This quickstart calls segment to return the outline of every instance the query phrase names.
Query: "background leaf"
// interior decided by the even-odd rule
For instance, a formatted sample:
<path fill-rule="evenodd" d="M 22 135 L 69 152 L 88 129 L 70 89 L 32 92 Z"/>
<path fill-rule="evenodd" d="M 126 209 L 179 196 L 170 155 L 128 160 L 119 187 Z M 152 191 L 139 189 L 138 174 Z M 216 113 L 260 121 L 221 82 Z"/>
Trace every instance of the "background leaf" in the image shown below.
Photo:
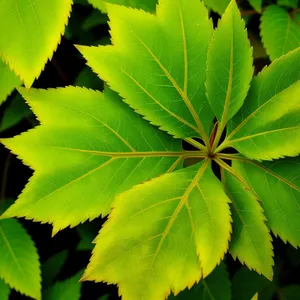
<path fill-rule="evenodd" d="M 262 2 L 264 1 L 260 0 L 249 0 L 249 1 L 251 5 L 257 12 L 261 13 L 262 7 Z"/>
<path fill-rule="evenodd" d="M 225 11 L 226 8 L 230 2 L 230 0 L 206 0 L 202 1 L 204 2 L 206 6 L 216 12 L 220 15 L 222 15 Z"/>
<path fill-rule="evenodd" d="M 282 55 L 287 53 L 290 51 L 300 47 L 300 25 L 293 20 L 288 13 L 282 8 L 276 5 L 272 5 L 267 7 L 264 11 L 261 18 L 261 35 L 262 41 L 267 52 L 272 60 L 274 60 Z"/>
<path fill-rule="evenodd" d="M 32 240 L 20 223 L 14 219 L 8 220 L 0 220 L 0 251 L 1 255 L 0 260 L 0 277 L 4 279 L 6 283 L 8 283 L 10 287 L 15 289 L 26 295 L 38 300 L 41 299 L 41 281 L 39 257 L 38 256 L 37 251 Z"/>
<path fill-rule="evenodd" d="M 280 5 L 292 8 L 297 8 L 298 4 L 298 0 L 277 0 L 277 4 Z"/>
<path fill-rule="evenodd" d="M 53 53 L 61 39 L 71 8 L 72 0 L 54 0 L 50 1 L 38 0 L 35 1 L 27 0 L 18 1 L 10 0 L 0 2 L 0 28 L 6 28 L 1 32 L 0 49 L 0 57 L 20 76 L 26 87 L 30 87 L 35 79 L 39 76 L 45 65 L 48 59 L 52 57 Z"/>

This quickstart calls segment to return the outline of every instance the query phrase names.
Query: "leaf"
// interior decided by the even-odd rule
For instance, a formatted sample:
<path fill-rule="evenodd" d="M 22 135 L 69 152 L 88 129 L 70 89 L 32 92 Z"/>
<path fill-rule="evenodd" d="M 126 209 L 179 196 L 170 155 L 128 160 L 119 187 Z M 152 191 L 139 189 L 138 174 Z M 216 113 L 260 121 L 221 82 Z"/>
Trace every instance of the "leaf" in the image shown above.
<path fill-rule="evenodd" d="M 245 28 L 245 23 L 241 18 L 239 10 L 235 1 L 231 1 L 218 24 L 218 28 L 215 31 L 209 50 L 208 55 L 206 87 L 207 95 L 210 104 L 219 122 L 224 125 L 233 117 L 242 105 L 248 91 L 250 82 L 253 74 L 252 59 L 252 52 Z"/>
<path fill-rule="evenodd" d="M 43 288 L 49 287 L 50 286 L 64 264 L 66 260 L 68 255 L 68 250 L 64 250 L 56 254 L 46 261 L 42 266 L 42 268 Z"/>
<path fill-rule="evenodd" d="M 216 12 L 220 15 L 221 15 L 225 12 L 226 8 L 230 2 L 230 0 L 206 0 L 202 1 L 204 2 L 206 6 Z"/>
<path fill-rule="evenodd" d="M 272 61 L 281 56 L 296 48 L 300 47 L 300 25 L 293 21 L 287 12 L 283 9 L 276 5 L 272 5 L 267 7 L 264 11 L 261 18 L 261 35 L 262 41 L 266 50 Z"/>
<path fill-rule="evenodd" d="M 298 5 L 298 0 L 277 0 L 277 4 L 279 5 L 288 7 L 296 9 Z"/>
<path fill-rule="evenodd" d="M 69 279 L 59 282 L 55 283 L 55 285 L 48 289 L 43 293 L 43 300 L 65 300 L 70 299 L 75 300 L 79 300 L 81 296 L 81 283 L 78 282 L 82 273 L 82 271 L 81 271 Z"/>
<path fill-rule="evenodd" d="M 19 94 L 17 94 L 12 100 L 12 101 L 5 110 L 3 116 L 0 121 L 0 132 L 8 129 L 14 126 L 20 122 L 23 119 L 32 115 L 32 113 L 28 106 Z"/>
<path fill-rule="evenodd" d="M 209 161 L 205 160 L 199 164 L 165 175 L 133 188 L 117 197 L 112 211 L 108 220 L 103 227 L 95 240 L 96 245 L 90 262 L 86 270 L 82 280 L 104 281 L 111 283 L 118 284 L 120 293 L 124 299 L 162 299 L 170 294 L 170 289 L 175 294 L 199 281 L 201 277 L 205 277 L 212 271 L 223 256 L 227 248 L 231 228 L 230 223 L 229 201 L 219 181 L 214 175 L 209 165 Z"/>
<path fill-rule="evenodd" d="M 103 0 L 87 0 L 94 8 L 99 9 L 102 13 L 106 13 L 107 12 L 106 9 L 105 4 Z M 105 2 L 107 2 L 106 0 Z"/>
<path fill-rule="evenodd" d="M 54 51 L 59 43 L 70 13 L 72 0 L 54 0 L 50 1 L 38 0 L 34 1 L 30 0 L 14 1 L 0 1 L 0 28 L 6 28 L 1 32 L 0 47 L 1 57 L 22 80 L 27 88 L 31 86 L 35 78 L 37 78 L 43 69 L 48 59 L 52 57 Z"/>
<path fill-rule="evenodd" d="M 3 300 L 7 300 L 9 299 L 10 289 L 8 285 L 6 284 L 4 280 L 0 279 L 0 299 Z"/>
<path fill-rule="evenodd" d="M 249 2 L 254 9 L 259 13 L 261 13 L 262 9 L 262 0 L 249 0 Z"/>
<path fill-rule="evenodd" d="M 232 236 L 230 246 L 230 252 L 234 259 L 238 258 L 242 263 L 247 265 L 248 268 L 256 270 L 260 274 L 262 274 L 270 280 L 272 280 L 273 274 L 273 270 L 272 268 L 274 264 L 273 255 L 272 240 L 265 222 L 265 217 L 257 198 L 250 189 L 244 179 L 237 174 L 233 173 L 233 171 L 229 172 L 227 168 L 224 168 L 223 182 L 226 187 L 228 195 L 231 201 L 231 209 L 233 221 Z M 239 176 L 239 180 L 238 178 L 234 176 Z"/>
<path fill-rule="evenodd" d="M 14 219 L 9 220 L 0 220 L 0 251 L 1 255 L 0 262 L 0 276 L 8 285 L 21 293 L 38 300 L 41 299 L 41 282 L 39 258 L 34 244 L 31 238 L 19 222 Z"/>
<path fill-rule="evenodd" d="M 199 300 L 197 299 L 206 300 L 212 299 L 217 300 L 231 300 L 231 286 L 228 273 L 226 269 L 225 264 L 222 263 L 221 265 L 216 267 L 212 273 L 206 278 L 202 280 L 197 284 L 193 286 L 190 290 L 185 290 L 176 296 L 172 295 L 167 299 L 169 300 L 173 299 L 180 300 Z"/>
<path fill-rule="evenodd" d="M 284 242 L 289 242 L 295 247 L 300 245 L 299 225 L 300 213 L 300 182 L 299 171 L 300 157 L 295 158 L 288 158 L 271 162 L 266 162 L 262 164 L 245 160 L 244 162 L 240 162 L 234 161 L 233 167 L 244 177 L 260 199 L 267 221 L 269 227 L 275 235 L 280 237 Z"/>
<path fill-rule="evenodd" d="M 17 216 L 53 224 L 53 234 L 68 226 L 72 227 L 87 220 L 91 220 L 99 216 L 108 214 L 115 196 L 141 182 L 145 181 L 176 168 L 184 158 L 180 142 L 159 131 L 136 114 L 125 104 L 119 98 L 115 93 L 108 91 L 104 94 L 82 88 L 69 87 L 64 89 L 34 90 L 19 89 L 21 93 L 41 122 L 40 126 L 12 139 L 4 139 L 0 141 L 23 159 L 25 163 L 35 170 L 33 177 L 15 203 L 3 214 L 2 218 Z"/>
<path fill-rule="evenodd" d="M 299 99 L 300 75 L 299 71 L 300 49 L 297 49 L 275 61 L 268 67 L 263 70 L 258 76 L 253 79 L 249 93 L 242 108 L 228 127 L 228 135 L 223 146 L 230 145 L 249 158 L 260 160 L 270 160 L 280 158 L 286 156 L 297 156 L 300 152 L 300 113 Z"/>
<path fill-rule="evenodd" d="M 300 297 L 300 286 L 297 284 L 293 284 L 288 286 L 287 286 L 280 289 L 280 298 L 278 299 L 286 300 L 290 300 L 299 299 Z"/>
<path fill-rule="evenodd" d="M 8 66 L 0 59 L 0 105 L 5 101 L 8 95 L 12 92 L 15 87 L 21 84 L 20 80 L 15 74 L 12 70 L 10 70 Z"/>
<path fill-rule="evenodd" d="M 199 135 L 208 143 L 207 135 L 213 118 L 211 110 L 206 99 L 204 83 L 207 52 L 213 29 L 211 20 L 208 19 L 207 11 L 202 3 L 197 0 L 186 1 L 182 0 L 167 0 L 161 2 L 157 7 L 157 17 L 141 10 L 136 10 L 120 6 L 107 4 L 113 46 L 86 47 L 78 46 L 78 48 L 94 71 L 125 99 L 128 104 L 152 123 L 178 137 L 186 138 Z"/>
<path fill-rule="evenodd" d="M 269 284 L 269 282 L 264 276 L 260 275 L 259 275 L 255 272 L 249 270 L 248 268 L 242 267 L 235 274 L 232 280 L 232 300 L 248 300 L 250 299 L 259 291 L 265 286 Z"/>

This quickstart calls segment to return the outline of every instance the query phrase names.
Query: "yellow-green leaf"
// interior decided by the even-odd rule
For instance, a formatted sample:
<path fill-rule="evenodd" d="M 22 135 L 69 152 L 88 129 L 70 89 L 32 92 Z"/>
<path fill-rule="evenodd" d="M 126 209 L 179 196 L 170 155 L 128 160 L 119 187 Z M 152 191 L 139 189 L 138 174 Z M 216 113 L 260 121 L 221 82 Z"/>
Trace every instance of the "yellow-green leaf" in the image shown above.
<path fill-rule="evenodd" d="M 89 265 L 84 275 L 83 280 L 105 281 L 118 284 L 120 293 L 124 300 L 151 299 L 164 299 L 172 291 L 176 294 L 187 287 L 191 287 L 196 282 L 210 273 L 220 261 L 226 251 L 231 228 L 230 223 L 231 219 L 228 204 L 229 200 L 224 191 L 220 182 L 214 175 L 209 165 L 209 160 L 175 172 L 155 179 L 149 182 L 135 187 L 117 197 L 109 219 L 101 230 L 95 241 L 96 245 Z"/>
<path fill-rule="evenodd" d="M 49 1 L 43 0 L 20 0 L 5 0 L 0 2 L 0 28 L 5 29 L 1 31 L 0 48 L 0 57 L 14 70 L 16 74 L 20 76 L 26 87 L 30 87 L 35 79 L 39 76 L 49 58 L 51 58 L 59 43 L 69 16 L 71 9 L 72 0 L 53 0 Z"/>

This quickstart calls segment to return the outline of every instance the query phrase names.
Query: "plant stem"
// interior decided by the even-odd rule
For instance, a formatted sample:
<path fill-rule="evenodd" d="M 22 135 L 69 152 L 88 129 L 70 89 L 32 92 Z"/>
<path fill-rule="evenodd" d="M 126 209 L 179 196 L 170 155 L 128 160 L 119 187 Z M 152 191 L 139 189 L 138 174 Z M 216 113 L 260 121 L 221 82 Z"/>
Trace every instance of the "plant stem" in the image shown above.
<path fill-rule="evenodd" d="M 207 148 L 203 145 L 197 141 L 191 138 L 184 138 L 183 140 L 190 144 L 191 145 L 199 149 L 199 150 L 203 150 L 206 154 L 207 152 Z"/>

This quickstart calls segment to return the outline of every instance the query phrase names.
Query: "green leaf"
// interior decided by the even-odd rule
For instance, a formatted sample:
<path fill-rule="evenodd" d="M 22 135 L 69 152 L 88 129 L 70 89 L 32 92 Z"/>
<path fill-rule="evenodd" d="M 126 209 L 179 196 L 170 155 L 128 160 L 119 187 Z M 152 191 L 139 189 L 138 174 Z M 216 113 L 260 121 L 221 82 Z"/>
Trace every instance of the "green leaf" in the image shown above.
<path fill-rule="evenodd" d="M 7 300 L 9 299 L 10 289 L 8 285 L 6 284 L 4 280 L 0 279 L 0 299 L 3 300 Z"/>
<path fill-rule="evenodd" d="M 207 7 L 218 13 L 220 15 L 221 15 L 225 12 L 226 8 L 230 2 L 230 0 L 203 0 L 203 1 Z"/>
<path fill-rule="evenodd" d="M 68 251 L 64 250 L 56 254 L 46 261 L 42 266 L 42 272 L 43 284 L 43 288 L 50 286 L 64 264 L 66 260 L 68 255 Z"/>
<path fill-rule="evenodd" d="M 170 294 L 170 288 L 176 294 L 187 287 L 190 287 L 202 277 L 206 277 L 220 261 L 226 251 L 231 228 L 230 223 L 231 219 L 228 204 L 229 200 L 226 195 L 219 180 L 215 177 L 209 165 L 209 159 L 188 168 L 164 175 L 151 181 L 135 187 L 116 198 L 113 209 L 108 220 L 100 231 L 95 241 L 96 243 L 91 260 L 82 279 L 86 280 L 105 281 L 111 283 L 117 283 L 124 299 L 162 299 Z"/>
<path fill-rule="evenodd" d="M 0 59 L 0 105 L 4 102 L 9 94 L 13 91 L 15 87 L 20 85 L 21 83 L 20 79 L 18 78 L 12 70 L 10 70 L 8 66 Z M 1 8 L 1 3 L 0 6 Z"/>
<path fill-rule="evenodd" d="M 87 0 L 94 8 L 99 9 L 102 13 L 106 13 L 107 12 L 106 9 L 105 4 L 103 0 Z M 106 0 L 105 2 L 107 2 Z"/>
<path fill-rule="evenodd" d="M 233 222 L 232 235 L 230 246 L 230 252 L 234 259 L 238 258 L 242 263 L 247 265 L 248 268 L 256 270 L 260 274 L 262 274 L 272 281 L 273 273 L 273 264 L 274 266 L 273 255 L 272 240 L 265 222 L 265 217 L 258 201 L 257 196 L 253 194 L 245 180 L 233 171 L 229 172 L 230 168 L 226 167 L 224 169 L 223 182 L 226 187 L 228 195 L 231 201 L 231 209 Z"/>
<path fill-rule="evenodd" d="M 17 220 L 13 219 L 9 220 L 0 220 L 0 251 L 1 255 L 0 262 L 0 277 L 11 287 L 23 294 L 24 294 L 38 300 L 41 299 L 41 282 L 39 258 L 34 244 L 32 240 L 25 230 Z"/>
<path fill-rule="evenodd" d="M 300 52 L 300 48 L 275 61 L 268 67 L 263 70 L 258 76 L 253 79 L 249 93 L 242 108 L 233 120 L 228 129 L 228 135 L 223 146 L 232 146 L 247 157 L 259 160 L 270 160 L 280 158 L 286 156 L 297 156 L 300 152 L 300 112 L 299 101 L 300 75 L 299 70 Z"/>
<path fill-rule="evenodd" d="M 59 282 L 55 283 L 52 287 L 43 292 L 43 300 L 75 300 L 79 300 L 81 296 L 81 283 L 78 282 L 82 273 L 82 271 L 81 271 L 69 279 Z"/>
<path fill-rule="evenodd" d="M 258 12 L 261 13 L 262 9 L 262 0 L 249 0 L 249 2 L 254 9 Z"/>
<path fill-rule="evenodd" d="M 233 117 L 242 105 L 248 91 L 250 82 L 253 74 L 252 59 L 252 52 L 245 28 L 245 23 L 241 18 L 240 13 L 235 1 L 231 1 L 224 14 L 218 24 L 218 28 L 215 30 L 208 54 L 206 89 L 209 102 L 217 118 L 221 123 L 221 127 L 226 125 L 227 121 Z"/>
<path fill-rule="evenodd" d="M 288 13 L 282 8 L 276 5 L 270 5 L 263 13 L 261 19 L 261 33 L 262 41 L 271 60 L 275 60 L 277 58 L 290 51 L 300 47 L 300 25 L 293 20 Z"/>
<path fill-rule="evenodd" d="M 213 29 L 211 20 L 208 19 L 207 11 L 202 3 L 197 0 L 186 1 L 182 0 L 167 0 L 161 2 L 157 7 L 157 17 L 141 10 L 137 10 L 115 5 L 107 5 L 112 37 L 113 46 L 85 47 L 78 47 L 94 71 L 110 85 L 114 90 L 118 91 L 128 104 L 154 124 L 178 137 L 184 137 L 201 136 L 208 143 L 207 135 L 212 121 L 212 113 L 206 98 L 204 85 L 206 60 L 207 52 Z"/>
<path fill-rule="evenodd" d="M 293 8 L 297 8 L 298 4 L 298 0 L 277 0 L 277 4 L 279 5 L 288 7 Z"/>
<path fill-rule="evenodd" d="M 292 300 L 299 299 L 300 297 L 300 286 L 296 284 L 292 284 L 294 285 L 291 285 L 284 287 L 280 289 L 280 295 L 279 299 L 282 300 Z"/>
<path fill-rule="evenodd" d="M 232 280 L 232 300 L 248 300 L 250 299 L 259 291 L 265 286 L 269 284 L 269 282 L 265 277 L 254 272 L 249 270 L 248 268 L 242 267 L 235 274 Z"/>
<path fill-rule="evenodd" d="M 267 162 L 262 164 L 246 160 L 243 162 L 234 161 L 233 167 L 244 177 L 260 199 L 267 221 L 269 227 L 275 235 L 280 237 L 285 243 L 287 241 L 295 247 L 300 245 L 299 225 L 300 213 L 300 180 L 299 173 L 300 157 L 296 158 L 288 158 L 271 162 Z"/>
<path fill-rule="evenodd" d="M 176 296 L 172 295 L 167 299 L 169 300 L 173 299 L 180 300 L 199 300 L 197 299 L 206 300 L 231 300 L 231 286 L 228 272 L 227 272 L 225 264 L 222 263 L 221 265 L 216 267 L 212 273 L 206 278 L 201 280 L 198 284 L 194 285 L 190 290 L 186 290 L 180 293 Z"/>
<path fill-rule="evenodd" d="M 5 130 L 17 124 L 23 119 L 32 115 L 32 113 L 28 106 L 25 102 L 21 96 L 21 95 L 17 94 L 12 100 L 12 101 L 6 109 L 5 108 L 4 114 L 1 120 L 0 121 L 0 132 Z"/>
<path fill-rule="evenodd" d="M 181 151 L 181 143 L 164 133 L 159 131 L 132 111 L 115 93 L 108 91 L 104 94 L 82 88 L 69 87 L 64 89 L 34 90 L 19 89 L 21 93 L 41 122 L 41 125 L 15 138 L 1 140 L 7 147 L 18 154 L 35 172 L 31 180 L 17 200 L 2 216 L 2 218 L 19 216 L 53 224 L 53 233 L 69 226 L 74 226 L 87 220 L 91 220 L 99 216 L 108 214 L 115 196 L 137 184 L 174 169 L 182 162 L 185 154 Z"/>
<path fill-rule="evenodd" d="M 10 0 L 0 2 L 0 28 L 6 28 L 1 31 L 0 48 L 0 55 L 4 62 L 6 62 L 15 73 L 18 74 L 27 87 L 31 86 L 35 78 L 37 78 L 43 69 L 48 59 L 52 57 L 54 51 L 59 43 L 70 13 L 72 0 L 51 0 L 53 1 L 38 0 L 34 1 L 28 0 L 16 1 Z"/>

